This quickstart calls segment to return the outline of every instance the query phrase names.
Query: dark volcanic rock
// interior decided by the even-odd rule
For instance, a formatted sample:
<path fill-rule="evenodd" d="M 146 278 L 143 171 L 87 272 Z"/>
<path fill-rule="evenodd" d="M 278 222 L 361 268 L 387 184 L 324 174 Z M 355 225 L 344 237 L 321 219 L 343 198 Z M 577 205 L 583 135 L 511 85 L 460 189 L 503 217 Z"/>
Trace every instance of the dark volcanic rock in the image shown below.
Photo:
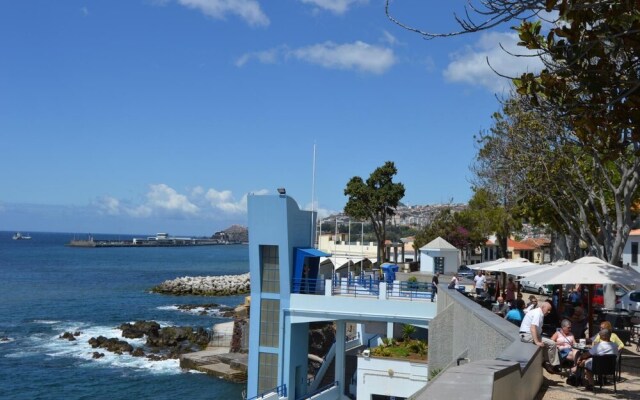
<path fill-rule="evenodd" d="M 61 339 L 65 339 L 71 341 L 75 341 L 76 339 L 72 333 L 68 332 L 64 332 L 63 334 L 58 337 Z"/>
<path fill-rule="evenodd" d="M 97 352 L 93 352 L 93 357 L 94 359 L 98 359 L 104 357 L 104 353 L 102 353 L 95 351 Z"/>
<path fill-rule="evenodd" d="M 130 353 L 133 351 L 133 347 L 128 342 L 114 338 L 107 338 L 103 336 L 100 336 L 97 338 L 92 337 L 88 342 L 93 348 L 103 348 L 106 350 L 117 354 Z"/>
<path fill-rule="evenodd" d="M 123 324 L 119 327 L 122 331 L 123 337 L 128 338 L 141 338 L 145 335 L 155 337 L 157 336 L 160 329 L 160 325 L 154 321 L 137 321 L 133 324 L 127 323 Z"/>
<path fill-rule="evenodd" d="M 137 357 L 144 357 L 145 355 L 143 349 L 138 347 L 131 353 L 132 356 Z"/>

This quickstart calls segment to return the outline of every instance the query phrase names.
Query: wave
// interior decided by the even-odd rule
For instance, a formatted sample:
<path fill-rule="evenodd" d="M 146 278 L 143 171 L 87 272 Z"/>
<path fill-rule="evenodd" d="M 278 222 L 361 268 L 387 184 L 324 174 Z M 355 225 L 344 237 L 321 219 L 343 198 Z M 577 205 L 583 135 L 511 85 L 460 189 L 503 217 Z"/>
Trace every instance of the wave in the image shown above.
<path fill-rule="evenodd" d="M 5 344 L 10 343 L 16 340 L 15 339 L 15 338 L 10 337 L 6 336 L 2 336 L 4 337 L 0 337 L 0 344 Z"/>
<path fill-rule="evenodd" d="M 124 368 L 130 370 L 143 371 L 154 374 L 171 375 L 183 373 L 179 365 L 179 360 L 174 359 L 157 361 L 150 360 L 145 357 L 134 357 L 128 354 L 117 355 L 104 349 L 92 348 L 88 342 L 90 338 L 100 336 L 125 340 L 134 347 L 143 347 L 146 341 L 144 338 L 132 339 L 122 337 L 121 330 L 113 327 L 89 325 L 85 323 L 68 321 L 55 324 L 53 331 L 56 335 L 38 333 L 27 337 L 23 346 L 6 357 L 19 358 L 44 355 L 55 358 L 60 357 L 67 357 L 82 360 L 81 366 L 89 368 L 94 367 L 101 367 Z M 76 340 L 70 341 L 59 337 L 66 332 L 71 332 Z M 105 355 L 99 358 L 93 358 L 94 351 Z"/>
<path fill-rule="evenodd" d="M 177 305 L 171 305 L 167 306 L 159 306 L 155 308 L 163 311 L 178 311 L 182 313 L 193 315 L 205 315 L 210 316 L 219 317 L 223 316 L 223 312 L 218 308 L 212 308 L 201 306 L 203 307 L 194 307 L 189 309 L 185 309 L 181 308 Z"/>

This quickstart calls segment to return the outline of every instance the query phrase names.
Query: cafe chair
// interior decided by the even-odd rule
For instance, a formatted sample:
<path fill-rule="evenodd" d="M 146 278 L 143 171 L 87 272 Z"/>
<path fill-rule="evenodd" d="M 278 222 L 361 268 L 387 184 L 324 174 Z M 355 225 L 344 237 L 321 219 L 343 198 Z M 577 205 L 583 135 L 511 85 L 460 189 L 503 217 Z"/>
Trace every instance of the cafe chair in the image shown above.
<path fill-rule="evenodd" d="M 601 389 L 606 376 L 613 376 L 614 393 L 617 393 L 616 380 L 616 375 L 618 363 L 618 356 L 614 354 L 607 354 L 605 355 L 594 355 L 592 358 L 591 370 L 593 374 L 594 378 L 594 382 L 599 382 L 600 387 Z M 595 385 L 594 383 L 593 388 L 595 394 Z"/>

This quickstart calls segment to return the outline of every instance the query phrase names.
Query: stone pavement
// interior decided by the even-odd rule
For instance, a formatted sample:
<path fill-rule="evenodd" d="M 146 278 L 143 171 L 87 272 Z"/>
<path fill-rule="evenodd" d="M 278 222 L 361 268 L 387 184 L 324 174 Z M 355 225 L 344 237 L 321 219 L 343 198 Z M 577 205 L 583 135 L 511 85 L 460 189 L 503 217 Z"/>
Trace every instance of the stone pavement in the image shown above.
<path fill-rule="evenodd" d="M 617 383 L 617 393 L 614 393 L 614 384 L 610 382 L 601 388 L 597 385 L 595 395 L 592 390 L 587 390 L 582 386 L 576 387 L 566 384 L 566 376 L 549 374 L 543 370 L 544 378 L 544 382 L 539 393 L 535 400 L 600 399 L 640 399 L 640 355 L 636 347 L 636 343 L 631 343 L 631 346 L 626 346 L 623 352 L 621 381 Z"/>

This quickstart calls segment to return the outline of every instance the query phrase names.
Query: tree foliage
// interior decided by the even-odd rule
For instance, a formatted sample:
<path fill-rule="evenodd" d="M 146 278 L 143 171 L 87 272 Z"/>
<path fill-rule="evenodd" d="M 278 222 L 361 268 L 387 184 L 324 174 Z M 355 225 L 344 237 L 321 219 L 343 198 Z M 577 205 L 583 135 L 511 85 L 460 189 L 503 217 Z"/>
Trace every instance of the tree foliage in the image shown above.
<path fill-rule="evenodd" d="M 405 189 L 402 183 L 393 182 L 393 177 L 397 174 L 397 170 L 393 162 L 387 161 L 384 165 L 375 169 L 366 181 L 357 176 L 350 179 L 344 191 L 345 196 L 349 197 L 344 209 L 345 214 L 359 220 L 370 221 L 378 242 L 378 258 L 379 262 L 386 260 L 386 253 L 385 244 L 387 223 L 389 218 L 394 215 L 400 201 L 404 197 Z"/>
<path fill-rule="evenodd" d="M 617 158 L 606 160 L 592 147 L 584 145 L 576 135 L 567 117 L 559 113 L 551 113 L 548 108 L 542 109 L 533 107 L 528 99 L 517 95 L 504 104 L 502 112 L 494 115 L 494 125 L 490 132 L 480 136 L 481 147 L 478 158 L 480 164 L 506 167 L 511 171 L 512 190 L 519 195 L 521 208 L 530 216 L 576 239 L 586 242 L 592 254 L 614 263 L 618 263 L 635 215 L 633 204 L 638 196 L 637 165 L 640 160 L 633 153 L 621 154 Z"/>

